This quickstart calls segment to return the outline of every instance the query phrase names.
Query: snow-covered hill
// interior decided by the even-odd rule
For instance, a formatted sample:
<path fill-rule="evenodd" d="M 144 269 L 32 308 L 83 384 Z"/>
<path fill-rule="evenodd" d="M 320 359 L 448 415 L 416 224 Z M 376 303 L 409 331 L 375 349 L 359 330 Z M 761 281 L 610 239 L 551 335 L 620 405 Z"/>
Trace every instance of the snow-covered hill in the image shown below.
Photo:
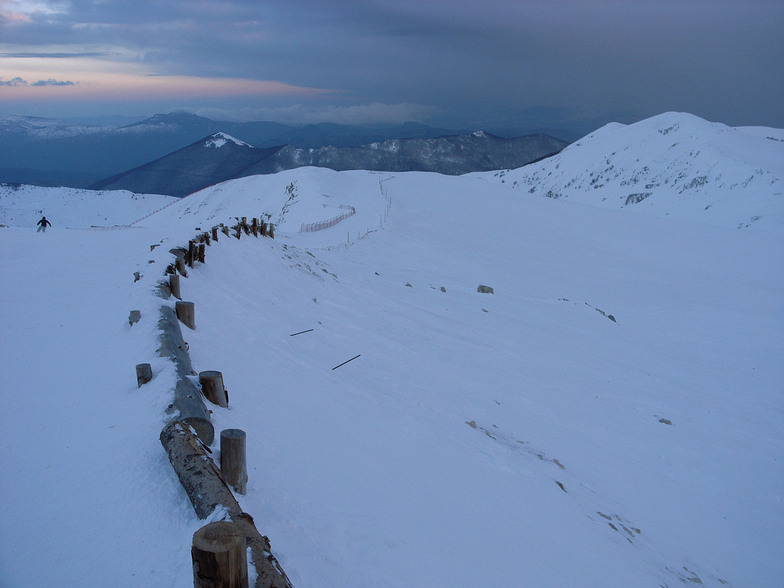
<path fill-rule="evenodd" d="M 102 229 L 93 228 L 92 202 L 73 205 L 87 220 L 65 224 L 42 199 L 35 203 L 55 224 L 43 235 L 21 222 L 0 230 L 1 259 L 0 336 L 6 421 L 0 429 L 0 562 L 4 586 L 56 585 L 161 586 L 191 585 L 190 542 L 198 522 L 158 440 L 176 375 L 169 361 L 157 357 L 157 283 L 171 259 L 169 248 L 184 244 L 197 230 L 241 216 L 263 217 L 276 224 L 276 239 L 221 238 L 182 282 L 183 296 L 196 304 L 196 330 L 185 332 L 195 370 L 221 370 L 230 393 L 230 408 L 212 407 L 215 429 L 246 429 L 250 484 L 239 504 L 253 516 L 296 588 L 429 586 L 652 587 L 684 585 L 777 587 L 783 574 L 784 482 L 784 257 L 781 200 L 773 198 L 777 183 L 732 187 L 722 205 L 726 219 L 753 217 L 757 201 L 772 203 L 760 220 L 744 231 L 729 222 L 704 223 L 704 208 L 675 205 L 659 214 L 629 214 L 569 197 L 553 200 L 513 187 L 526 170 L 508 172 L 503 183 L 483 177 L 302 169 L 226 182 L 173 203 L 128 227 L 124 219 L 156 211 L 158 202 L 127 199 L 129 210 L 112 209 Z M 748 151 L 735 168 L 723 157 L 721 177 L 744 176 L 747 165 L 773 173 L 776 162 Z M 349 206 L 357 212 L 324 231 L 301 233 L 301 225 L 333 219 Z M 153 364 L 154 380 L 137 390 L 133 366 L 144 361 Z M 706 134 L 678 140 L 679 149 L 706 151 Z M 607 177 L 595 203 L 618 196 Z M 574 176 L 591 178 L 563 154 L 559 170 L 570 165 Z M 128 326 L 130 309 L 141 309 L 141 322 Z M 621 179 L 634 174 L 614 160 Z M 730 131 L 768 142 L 759 132 Z M 665 181 L 665 173 L 648 164 L 651 175 Z"/>
<path fill-rule="evenodd" d="M 617 209 L 621 208 L 727 226 L 744 227 L 756 222 L 784 222 L 780 215 L 784 198 L 784 130 L 767 128 L 733 128 L 683 113 L 666 113 L 631 125 L 609 124 L 564 149 L 559 155 L 516 170 L 483 175 L 489 180 L 503 182 L 527 193 Z"/>
<path fill-rule="evenodd" d="M 56 188 L 0 183 L 0 225 L 15 227 L 34 227 L 42 215 L 46 215 L 61 227 L 82 228 L 93 226 L 104 227 L 115 225 L 128 225 L 176 200 L 171 196 L 148 194 L 136 194 L 126 191 L 101 191 L 67 188 Z"/>

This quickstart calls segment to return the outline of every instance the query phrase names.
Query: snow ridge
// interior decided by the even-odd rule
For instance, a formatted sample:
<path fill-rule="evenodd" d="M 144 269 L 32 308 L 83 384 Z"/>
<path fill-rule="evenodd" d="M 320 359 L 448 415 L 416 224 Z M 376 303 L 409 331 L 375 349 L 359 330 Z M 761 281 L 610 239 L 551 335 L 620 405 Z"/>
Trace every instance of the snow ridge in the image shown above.
<path fill-rule="evenodd" d="M 517 170 L 484 175 L 487 179 L 508 183 L 526 193 L 616 209 L 631 209 L 658 215 L 692 219 L 713 224 L 743 228 L 764 218 L 766 222 L 778 215 L 777 222 L 784 221 L 779 214 L 784 193 L 784 131 L 777 129 L 743 129 L 706 121 L 690 114 L 669 112 L 631 125 L 611 123 L 581 139 L 553 157 Z"/>

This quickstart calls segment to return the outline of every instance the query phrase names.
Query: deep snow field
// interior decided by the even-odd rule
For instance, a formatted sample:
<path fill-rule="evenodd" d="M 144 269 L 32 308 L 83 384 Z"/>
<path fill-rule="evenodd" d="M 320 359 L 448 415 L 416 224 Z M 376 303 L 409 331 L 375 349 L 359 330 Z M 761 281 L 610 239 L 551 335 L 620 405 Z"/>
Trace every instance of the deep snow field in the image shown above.
<path fill-rule="evenodd" d="M 519 170 L 455 177 L 421 173 L 336 172 L 314 167 L 226 182 L 184 198 L 29 187 L 0 189 L 0 331 L 5 417 L 0 432 L 0 586 L 12 588 L 34 586 L 191 586 L 190 537 L 201 526 L 158 440 L 176 377 L 172 363 L 157 356 L 159 305 L 155 290 L 175 247 L 215 224 L 267 214 L 276 227 L 276 238 L 220 238 L 182 281 L 182 298 L 195 302 L 196 330 L 183 329 L 195 370 L 220 370 L 230 394 L 229 409 L 212 407 L 215 429 L 240 428 L 247 432 L 249 484 L 239 503 L 254 519 L 296 588 L 518 586 L 544 587 L 779 586 L 784 575 L 784 157 L 783 130 L 730 128 L 671 112 L 633 126 L 609 125 L 546 161 Z M 325 231 L 299 233 L 301 225 L 331 219 L 345 210 L 352 205 L 357 213 Z M 151 362 L 156 378 L 137 389 L 134 365 Z M 635 173 L 650 195 L 627 204 Z M 33 228 L 42 213 L 54 224 L 44 235 Z M 129 310 L 141 309 L 142 321 L 129 326 Z M 591 184 L 601 165 L 607 178 Z M 618 159 L 626 144 L 635 154 Z"/>

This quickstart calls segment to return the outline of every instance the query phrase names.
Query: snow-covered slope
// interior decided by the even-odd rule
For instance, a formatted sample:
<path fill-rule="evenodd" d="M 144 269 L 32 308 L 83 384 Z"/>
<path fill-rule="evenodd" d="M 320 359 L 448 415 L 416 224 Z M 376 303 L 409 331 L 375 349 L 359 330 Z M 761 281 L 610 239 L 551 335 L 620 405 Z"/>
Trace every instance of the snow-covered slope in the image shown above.
<path fill-rule="evenodd" d="M 501 181 L 527 193 L 617 209 L 622 208 L 654 214 L 742 228 L 756 222 L 784 222 L 780 215 L 784 198 L 784 130 L 767 128 L 733 128 L 683 113 L 666 113 L 631 125 L 609 124 L 564 149 L 559 155 L 516 170 L 482 175 L 493 181 Z"/>
<path fill-rule="evenodd" d="M 176 200 L 171 196 L 148 194 L 136 194 L 126 191 L 99 191 L 69 188 L 54 188 L 0 183 L 0 225 L 15 227 L 32 227 L 44 215 L 61 227 L 80 228 L 93 226 L 102 227 L 117 225 L 128 225 Z"/>
<path fill-rule="evenodd" d="M 781 223 L 760 221 L 747 230 L 702 222 L 704 209 L 665 218 L 536 197 L 483 178 L 302 169 L 227 182 L 177 201 L 128 228 L 119 225 L 139 209 L 107 215 L 106 229 L 69 230 L 51 213 L 52 229 L 37 235 L 31 225 L 0 229 L 2 296 L 0 300 L 0 355 L 3 359 L 6 421 L 1 429 L 0 560 L 4 586 L 57 585 L 166 586 L 190 586 L 190 537 L 200 526 L 157 440 L 175 376 L 173 366 L 157 356 L 157 284 L 172 256 L 167 251 L 202 229 L 238 216 L 263 217 L 277 225 L 276 239 L 222 238 L 182 282 L 183 296 L 196 304 L 196 330 L 185 332 L 195 370 L 221 370 L 230 393 L 230 408 L 212 407 L 216 430 L 235 427 L 247 430 L 249 486 L 239 503 L 254 519 L 296 587 L 513 586 L 648 587 L 684 585 L 776 587 L 784 575 L 781 489 L 784 485 L 784 276 Z M 755 215 L 749 185 L 732 189 L 732 215 Z M 335 218 L 347 206 L 357 213 L 321 232 L 300 233 L 300 226 Z M 148 360 L 154 367 L 154 381 L 137 390 L 133 365 Z M 141 309 L 142 321 L 129 327 L 128 310 Z"/>

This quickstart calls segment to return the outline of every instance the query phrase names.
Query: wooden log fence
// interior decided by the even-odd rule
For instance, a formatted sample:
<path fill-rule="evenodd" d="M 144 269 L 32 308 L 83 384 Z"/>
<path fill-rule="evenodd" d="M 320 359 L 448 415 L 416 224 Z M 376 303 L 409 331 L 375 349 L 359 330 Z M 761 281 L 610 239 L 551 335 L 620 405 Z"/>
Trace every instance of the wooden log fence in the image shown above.
<path fill-rule="evenodd" d="M 183 338 L 177 317 L 173 308 L 167 305 L 161 307 L 158 328 L 161 333 L 160 340 L 159 355 L 170 359 L 174 362 L 177 373 L 177 379 L 174 392 L 174 400 L 167 410 L 168 414 L 193 427 L 199 437 L 206 445 L 210 445 L 214 439 L 214 429 L 200 389 L 191 379 L 195 374 L 192 367 L 187 345 Z"/>
<path fill-rule="evenodd" d="M 238 429 L 227 429 L 221 432 L 221 470 L 217 467 L 208 454 L 215 437 L 214 430 L 204 399 L 208 394 L 218 406 L 228 406 L 228 397 L 220 372 L 210 371 L 200 373 L 197 385 L 187 346 L 182 336 L 180 321 L 195 330 L 194 303 L 176 300 L 174 306 L 162 304 L 158 326 L 160 333 L 159 356 L 170 358 L 175 364 L 177 375 L 173 401 L 166 411 L 172 418 L 161 432 L 160 440 L 178 477 L 198 516 L 203 519 L 213 514 L 217 508 L 225 510 L 229 522 L 210 523 L 195 533 L 192 546 L 195 587 L 247 586 L 247 563 L 241 562 L 248 547 L 257 573 L 255 588 L 293 588 L 279 563 L 272 554 L 269 539 L 259 533 L 251 516 L 243 512 L 230 488 L 243 495 L 247 487 L 245 432 Z M 217 240 L 219 231 L 229 236 L 230 227 L 221 224 L 189 241 L 187 248 L 170 249 L 176 260 L 166 268 L 167 281 L 158 283 L 158 291 L 162 298 L 181 298 L 180 276 L 187 277 L 186 266 L 192 268 L 196 262 L 205 263 L 205 246 Z M 242 233 L 274 238 L 274 227 L 254 218 L 249 225 L 244 216 L 234 227 L 238 240 Z M 139 387 L 153 378 L 150 364 L 137 364 L 137 383 Z"/>
<path fill-rule="evenodd" d="M 253 562 L 257 573 L 256 588 L 292 588 L 291 583 L 279 563 L 271 552 L 270 540 L 258 531 L 251 516 L 243 512 L 221 473 L 189 426 L 178 421 L 172 421 L 162 430 L 160 440 L 179 479 L 200 519 L 204 519 L 213 514 L 216 509 L 225 509 L 227 518 L 238 525 L 245 537 L 246 545 L 250 548 Z"/>

